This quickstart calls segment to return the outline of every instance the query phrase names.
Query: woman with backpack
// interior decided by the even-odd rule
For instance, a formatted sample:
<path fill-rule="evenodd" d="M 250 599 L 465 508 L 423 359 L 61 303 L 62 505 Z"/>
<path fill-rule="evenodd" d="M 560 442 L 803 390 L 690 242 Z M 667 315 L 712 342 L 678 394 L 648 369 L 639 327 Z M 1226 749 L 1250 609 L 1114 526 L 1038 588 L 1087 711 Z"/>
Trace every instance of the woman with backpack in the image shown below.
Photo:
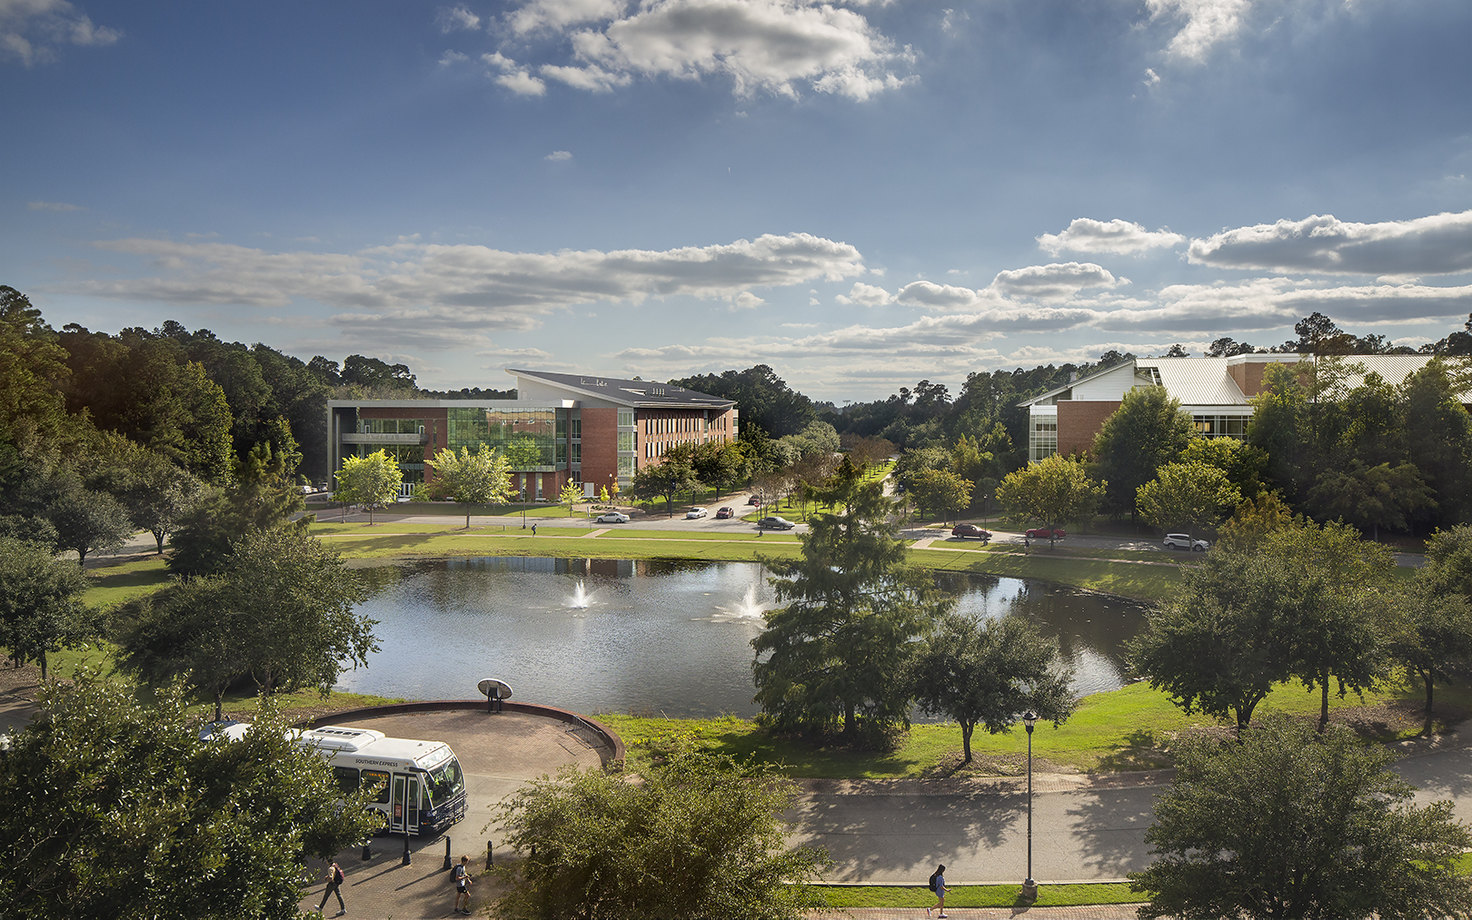
<path fill-rule="evenodd" d="M 931 916 L 933 910 L 939 910 L 938 918 L 947 918 L 944 907 L 946 888 L 944 877 L 945 866 L 941 863 L 929 879 L 929 887 L 938 897 L 937 904 L 933 907 L 926 907 L 927 918 Z"/>
<path fill-rule="evenodd" d="M 335 895 L 339 904 L 338 917 L 346 914 L 345 905 L 339 889 L 345 879 L 345 875 L 337 863 L 333 861 L 328 868 L 327 881 L 327 886 L 318 909 L 320 913 L 331 896 Z"/>

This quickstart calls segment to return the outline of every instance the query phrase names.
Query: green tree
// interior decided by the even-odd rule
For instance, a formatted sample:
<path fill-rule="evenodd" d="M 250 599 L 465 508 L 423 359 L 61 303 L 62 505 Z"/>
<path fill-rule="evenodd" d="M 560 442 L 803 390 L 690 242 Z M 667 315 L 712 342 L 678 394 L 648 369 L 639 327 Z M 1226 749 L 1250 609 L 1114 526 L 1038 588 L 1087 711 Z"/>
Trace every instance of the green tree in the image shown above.
<path fill-rule="evenodd" d="M 96 636 L 98 623 L 81 598 L 88 584 L 79 567 L 54 557 L 48 547 L 10 537 L 0 537 L 0 644 L 7 648 L 15 662 L 34 661 L 39 665 L 43 680 L 47 677 L 48 653 L 79 645 Z"/>
<path fill-rule="evenodd" d="M 229 487 L 208 489 L 177 524 L 171 539 L 172 552 L 165 563 L 173 574 L 188 577 L 218 573 L 227 569 L 236 543 L 248 532 L 285 527 L 307 529 L 315 516 L 300 514 L 306 508 L 301 492 L 278 475 L 242 465 L 242 474 Z"/>
<path fill-rule="evenodd" d="M 668 516 L 672 516 L 674 499 L 678 495 L 692 492 L 701 485 L 691 464 L 681 455 L 673 452 L 657 464 L 640 468 L 635 474 L 632 486 L 635 495 L 646 499 L 663 498 L 666 503 Z"/>
<path fill-rule="evenodd" d="M 1417 570 L 1405 605 L 1406 619 L 1391 641 L 1391 655 L 1412 671 L 1422 682 L 1425 693 L 1425 732 L 1429 734 L 1432 724 L 1435 684 L 1472 678 L 1472 526 L 1461 525 L 1450 530 L 1437 532 L 1428 540 L 1425 564 Z"/>
<path fill-rule="evenodd" d="M 1244 499 L 1252 499 L 1263 493 L 1266 487 L 1263 480 L 1266 473 L 1268 459 L 1265 453 L 1245 442 L 1232 437 L 1198 437 L 1191 440 L 1180 458 L 1182 462 L 1199 462 L 1222 471 L 1230 483 L 1235 486 Z"/>
<path fill-rule="evenodd" d="M 62 387 L 69 374 L 66 350 L 57 342 L 57 337 L 25 295 L 12 287 L 0 285 L 0 486 L 13 486 L 37 457 L 53 453 L 69 423 Z"/>
<path fill-rule="evenodd" d="M 394 501 L 400 490 L 403 474 L 396 461 L 382 449 L 366 456 L 344 458 L 342 468 L 335 473 L 336 485 L 334 499 L 342 503 L 359 505 L 369 510 L 371 527 L 374 510 Z"/>
<path fill-rule="evenodd" d="M 913 639 L 925 633 L 933 620 L 949 603 L 937 595 L 926 576 L 904 566 L 904 546 L 891 519 L 894 503 L 884 496 L 880 481 L 863 482 L 859 471 L 846 457 L 830 483 L 811 496 L 820 506 L 834 509 L 811 516 L 798 561 L 769 561 L 780 607 L 768 615 L 766 629 L 754 639 L 756 700 L 779 727 L 821 732 L 838 725 L 851 740 L 868 731 L 881 733 L 906 723 L 910 696 L 904 677 Z"/>
<path fill-rule="evenodd" d="M 268 707 L 256 713 L 255 728 L 237 742 L 204 742 L 178 687 L 163 687 L 152 704 L 141 704 L 127 685 L 83 679 L 75 686 L 52 684 L 43 691 L 42 714 L 12 736 L 9 753 L 0 757 L 0 892 L 7 916 L 18 920 L 204 917 L 239 920 L 296 918 L 302 894 L 300 860 L 304 854 L 325 856 L 366 837 L 377 820 L 364 806 L 371 789 L 342 801 L 329 764 L 315 752 L 291 742 L 285 719 Z"/>
<path fill-rule="evenodd" d="M 1162 465 L 1158 470 L 1157 478 L 1139 487 L 1137 501 L 1141 516 L 1150 524 L 1167 532 L 1179 530 L 1191 535 L 1215 528 L 1243 498 L 1221 469 L 1199 462 L 1179 462 Z"/>
<path fill-rule="evenodd" d="M 474 455 L 463 445 L 458 453 L 449 448 L 442 448 L 429 462 L 435 475 L 430 485 L 430 496 L 437 498 L 452 497 L 465 507 L 467 530 L 470 526 L 471 509 L 474 504 L 503 504 L 511 498 L 510 464 L 505 456 L 482 443 Z"/>
<path fill-rule="evenodd" d="M 1178 460 L 1195 435 L 1191 414 L 1181 408 L 1180 401 L 1169 396 L 1164 386 L 1135 387 L 1126 393 L 1118 409 L 1106 420 L 1095 438 L 1093 472 L 1105 485 L 1104 497 L 1106 509 L 1113 513 L 1135 515 L 1138 488 L 1156 478 L 1161 465 Z"/>
<path fill-rule="evenodd" d="M 1340 519 L 1370 532 L 1377 540 L 1380 525 L 1396 531 L 1405 531 L 1413 513 L 1436 504 L 1418 469 L 1408 461 L 1393 466 L 1387 462 L 1369 468 L 1357 457 L 1344 466 L 1320 471 L 1305 499 L 1317 515 L 1329 519 Z"/>
<path fill-rule="evenodd" d="M 997 488 L 997 499 L 1002 508 L 1021 519 L 1041 523 L 1053 529 L 1067 521 L 1085 520 L 1094 513 L 1108 483 L 1097 483 L 1089 477 L 1082 462 L 1056 454 L 1008 474 Z"/>
<path fill-rule="evenodd" d="M 129 603 L 114 614 L 112 628 L 122 664 L 153 688 L 181 680 L 213 702 L 215 720 L 222 719 L 224 695 L 233 687 L 249 679 L 248 664 L 238 651 L 247 638 L 238 633 L 254 627 L 235 615 L 233 586 L 224 575 L 210 575 L 179 580 L 167 589 Z"/>
<path fill-rule="evenodd" d="M 706 442 L 696 446 L 692 461 L 696 476 L 703 482 L 715 489 L 718 498 L 722 491 L 731 489 L 747 475 L 747 463 L 744 450 L 737 441 L 720 442 Z"/>
<path fill-rule="evenodd" d="M 947 470 L 921 470 L 910 477 L 909 495 L 919 507 L 932 513 L 946 515 L 964 509 L 971 504 L 972 483 Z"/>
<path fill-rule="evenodd" d="M 808 886 L 827 864 L 827 856 L 815 848 L 788 849 L 779 815 L 793 803 L 797 789 L 769 769 L 741 766 L 728 758 L 686 753 L 645 773 L 636 784 L 618 773 L 565 767 L 556 777 L 543 777 L 520 789 L 500 809 L 508 845 L 528 856 L 512 877 L 509 891 L 496 903 L 496 914 L 509 920 L 552 920 L 569 916 L 591 918 L 658 917 L 674 920 L 798 920 L 820 904 Z"/>
<path fill-rule="evenodd" d="M 740 406 L 743 435 L 752 425 L 776 437 L 802 432 L 816 417 L 816 411 L 810 399 L 792 390 L 768 365 L 762 364 L 743 371 L 729 370 L 719 375 L 701 375 L 670 381 L 671 384 L 709 395 L 732 400 Z"/>
<path fill-rule="evenodd" d="M 1201 736 L 1186 740 L 1176 758 L 1177 778 L 1155 806 L 1155 822 L 1145 835 L 1157 859 L 1147 870 L 1130 874 L 1131 886 L 1151 899 L 1139 912 L 1141 917 L 1204 920 L 1224 917 L 1347 920 L 1472 916 L 1472 879 L 1457 868 L 1462 851 L 1472 845 L 1472 832 L 1455 820 L 1448 801 L 1417 808 L 1412 803 L 1414 788 L 1384 769 L 1392 755 L 1382 749 L 1364 746 L 1347 729 L 1337 728 L 1319 735 L 1282 717 L 1262 719 L 1233 744 Z"/>
<path fill-rule="evenodd" d="M 1403 421 L 1406 431 L 1415 433 L 1415 443 L 1408 459 L 1421 471 L 1421 479 L 1431 488 L 1435 501 L 1435 514 L 1420 515 L 1420 520 L 1451 526 L 1467 522 L 1472 514 L 1472 417 L 1463 406 L 1463 395 L 1458 393 L 1453 383 L 1451 369 L 1443 359 L 1433 359 L 1422 369 L 1409 377 L 1401 388 Z"/>
<path fill-rule="evenodd" d="M 991 735 L 1008 731 L 1016 724 L 1018 714 L 1029 709 L 1059 725 L 1072 711 L 1075 704 L 1071 688 L 1072 671 L 1063 664 L 1057 641 L 1046 641 L 1028 619 L 1015 614 L 984 622 L 954 612 L 944 618 L 913 664 L 910 683 L 916 701 L 929 715 L 946 716 L 960 723 L 963 746 L 963 764 L 972 762 L 971 740 L 975 726 L 982 724 Z"/>
<path fill-rule="evenodd" d="M 79 475 L 69 470 L 63 470 L 54 474 L 41 486 L 44 496 L 44 516 L 56 530 L 58 548 L 77 552 L 79 563 L 84 563 L 89 552 L 98 551 L 105 552 L 119 547 L 132 532 L 132 524 L 123 505 L 109 494 L 86 488 Z"/>
<path fill-rule="evenodd" d="M 353 611 L 366 594 L 362 581 L 345 567 L 337 553 L 295 527 L 249 532 L 236 545 L 225 580 L 227 606 L 219 611 L 222 627 L 237 644 L 236 657 L 263 693 L 314 687 L 325 696 L 346 667 L 362 666 L 379 646 L 371 631 L 376 621 Z"/>

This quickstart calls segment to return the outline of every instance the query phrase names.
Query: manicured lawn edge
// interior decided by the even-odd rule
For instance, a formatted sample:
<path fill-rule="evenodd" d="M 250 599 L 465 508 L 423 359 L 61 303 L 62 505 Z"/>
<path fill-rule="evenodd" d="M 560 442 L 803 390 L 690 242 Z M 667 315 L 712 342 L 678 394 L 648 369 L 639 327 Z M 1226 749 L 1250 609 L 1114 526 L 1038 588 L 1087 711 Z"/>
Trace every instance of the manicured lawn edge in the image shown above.
<path fill-rule="evenodd" d="M 1021 884 L 954 885 L 947 888 L 946 908 L 1060 907 L 1140 904 L 1146 900 L 1141 893 L 1132 891 L 1128 882 L 1114 882 L 1051 884 L 1044 881 L 1039 883 L 1038 897 L 1034 902 L 1021 899 Z M 822 884 L 809 887 L 820 895 L 831 909 L 873 908 L 922 909 L 935 904 L 935 895 L 922 884 L 908 886 L 855 884 L 851 885 Z"/>

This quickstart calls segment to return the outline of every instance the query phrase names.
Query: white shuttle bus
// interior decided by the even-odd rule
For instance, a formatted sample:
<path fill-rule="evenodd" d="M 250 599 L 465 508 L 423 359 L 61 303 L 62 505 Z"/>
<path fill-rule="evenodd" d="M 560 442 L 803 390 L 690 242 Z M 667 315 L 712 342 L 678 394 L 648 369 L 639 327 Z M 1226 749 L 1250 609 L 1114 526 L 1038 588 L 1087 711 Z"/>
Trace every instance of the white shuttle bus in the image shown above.
<path fill-rule="evenodd" d="M 293 732 L 296 742 L 320 752 L 331 764 L 339 788 L 348 795 L 366 784 L 379 785 L 378 797 L 367 806 L 382 815 L 381 833 L 436 835 L 464 817 L 467 801 L 464 774 L 453 750 L 443 742 L 388 737 L 378 730 L 333 726 Z M 237 737 L 250 726 L 242 723 L 225 727 L 223 735 Z"/>

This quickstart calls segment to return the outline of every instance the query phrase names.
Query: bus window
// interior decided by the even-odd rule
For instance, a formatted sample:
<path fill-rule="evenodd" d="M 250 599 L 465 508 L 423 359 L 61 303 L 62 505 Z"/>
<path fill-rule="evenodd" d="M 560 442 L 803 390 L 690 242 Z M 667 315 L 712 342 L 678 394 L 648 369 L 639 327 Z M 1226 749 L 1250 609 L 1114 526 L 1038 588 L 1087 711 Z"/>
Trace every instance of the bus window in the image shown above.
<path fill-rule="evenodd" d="M 365 770 L 361 772 L 363 785 L 377 785 L 378 789 L 375 801 L 380 804 L 389 804 L 389 774 L 383 771 Z"/>
<path fill-rule="evenodd" d="M 425 776 L 424 790 L 429 802 L 429 807 L 434 807 L 447 802 L 452 798 L 464 791 L 464 778 L 457 759 L 451 757 L 449 761 Z"/>
<path fill-rule="evenodd" d="M 345 795 L 349 795 L 357 791 L 359 787 L 359 774 L 357 768 L 337 766 L 333 768 L 334 776 L 339 790 Z"/>

